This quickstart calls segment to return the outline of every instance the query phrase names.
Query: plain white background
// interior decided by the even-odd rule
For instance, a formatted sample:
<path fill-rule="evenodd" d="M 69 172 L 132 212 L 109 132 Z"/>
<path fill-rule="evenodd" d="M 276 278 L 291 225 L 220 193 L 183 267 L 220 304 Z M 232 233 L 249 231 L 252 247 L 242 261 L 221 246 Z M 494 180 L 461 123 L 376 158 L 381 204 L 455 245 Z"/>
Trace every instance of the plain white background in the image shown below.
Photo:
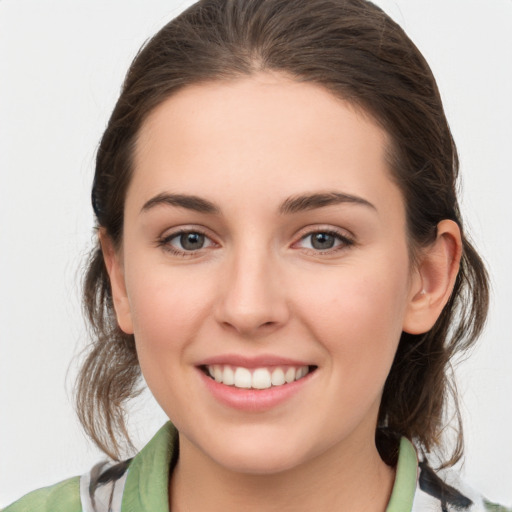
<path fill-rule="evenodd" d="M 31 490 L 85 472 L 103 456 L 85 439 L 75 418 L 71 397 L 79 353 L 87 339 L 80 307 L 80 278 L 85 254 L 91 245 L 93 220 L 89 197 L 95 150 L 130 62 L 143 41 L 191 2 L 176 0 L 44 0 L 0 0 L 0 507 Z M 463 180 L 462 205 L 472 235 L 490 267 L 493 285 L 493 303 L 487 330 L 472 358 L 457 369 L 467 437 L 467 456 L 463 471 L 468 482 L 492 499 L 512 505 L 512 340 L 510 325 L 512 310 L 512 210 L 510 198 L 512 183 L 512 0 L 381 0 L 377 2 L 402 25 L 429 61 L 439 84 L 460 154 Z M 166 419 L 147 393 L 134 405 L 131 426 L 139 448 Z"/>

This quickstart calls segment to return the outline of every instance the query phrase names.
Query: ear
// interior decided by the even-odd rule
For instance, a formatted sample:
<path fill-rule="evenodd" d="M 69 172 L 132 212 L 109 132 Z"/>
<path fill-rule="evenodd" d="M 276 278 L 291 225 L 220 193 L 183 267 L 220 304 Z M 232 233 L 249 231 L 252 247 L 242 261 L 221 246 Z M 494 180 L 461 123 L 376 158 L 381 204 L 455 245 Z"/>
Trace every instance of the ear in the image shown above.
<path fill-rule="evenodd" d="M 412 334 L 421 334 L 430 330 L 434 325 L 450 297 L 458 273 L 462 251 L 461 233 L 459 227 L 453 220 L 443 220 L 438 224 L 436 240 L 432 244 L 422 251 L 419 257 L 412 281 L 410 298 L 404 320 L 403 331 Z"/>
<path fill-rule="evenodd" d="M 103 228 L 99 230 L 99 239 L 106 268 L 109 276 L 112 293 L 113 302 L 119 327 L 127 334 L 133 334 L 133 326 L 131 313 L 124 276 L 124 271 L 122 259 L 122 250 L 116 250 L 110 237 Z"/>

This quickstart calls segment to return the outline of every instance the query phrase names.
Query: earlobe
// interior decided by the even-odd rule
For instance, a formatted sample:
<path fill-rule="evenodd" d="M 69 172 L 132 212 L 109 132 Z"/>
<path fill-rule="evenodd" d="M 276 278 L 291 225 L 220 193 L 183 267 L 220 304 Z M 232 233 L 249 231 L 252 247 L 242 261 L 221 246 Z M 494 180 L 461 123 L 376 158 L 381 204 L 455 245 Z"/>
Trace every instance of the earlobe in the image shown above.
<path fill-rule="evenodd" d="M 410 297 L 404 320 L 403 331 L 412 334 L 421 334 L 430 330 L 434 325 L 450 297 L 458 273 L 462 251 L 462 244 L 459 226 L 452 220 L 443 220 L 438 224 L 436 240 L 421 253 L 412 282 Z"/>
<path fill-rule="evenodd" d="M 99 230 L 99 239 L 107 272 L 109 276 L 112 293 L 112 297 L 117 320 L 121 330 L 127 334 L 133 334 L 133 326 L 130 307 L 125 283 L 123 266 L 120 251 L 116 251 L 111 239 L 103 229 Z"/>

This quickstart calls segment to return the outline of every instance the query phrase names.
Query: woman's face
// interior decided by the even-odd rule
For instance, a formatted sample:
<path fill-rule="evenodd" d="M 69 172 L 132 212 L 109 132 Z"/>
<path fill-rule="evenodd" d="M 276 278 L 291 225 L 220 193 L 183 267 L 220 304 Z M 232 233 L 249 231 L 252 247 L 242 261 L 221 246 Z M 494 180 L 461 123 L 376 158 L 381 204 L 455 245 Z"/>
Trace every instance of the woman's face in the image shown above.
<path fill-rule="evenodd" d="M 387 135 L 371 119 L 316 85 L 294 82 L 281 75 L 261 74 L 242 79 L 186 87 L 158 107 L 144 123 L 137 143 L 133 178 L 126 197 L 123 245 L 114 264 L 114 293 L 119 322 L 124 331 L 134 333 L 142 372 L 154 396 L 181 433 L 182 448 L 231 470 L 253 473 L 270 473 L 292 468 L 324 456 L 375 448 L 373 441 L 381 395 L 412 300 L 421 288 L 409 263 L 403 198 L 391 178 L 385 157 Z"/>

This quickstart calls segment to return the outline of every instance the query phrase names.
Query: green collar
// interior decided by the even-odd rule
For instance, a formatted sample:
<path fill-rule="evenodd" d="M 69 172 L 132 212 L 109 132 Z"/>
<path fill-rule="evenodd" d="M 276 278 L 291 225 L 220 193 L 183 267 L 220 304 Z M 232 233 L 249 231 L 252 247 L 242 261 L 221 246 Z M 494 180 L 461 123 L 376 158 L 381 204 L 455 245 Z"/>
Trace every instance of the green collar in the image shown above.
<path fill-rule="evenodd" d="M 122 500 L 122 512 L 169 512 L 168 503 L 168 485 L 171 462 L 178 446 L 178 432 L 172 424 L 169 422 L 164 425 L 144 448 L 137 455 L 130 464 Z M 416 487 L 417 473 L 417 459 L 415 449 L 409 440 L 401 438 L 395 482 L 392 493 L 386 512 L 411 512 Z"/>
<path fill-rule="evenodd" d="M 150 441 L 135 457 L 130 464 L 124 489 L 121 510 L 123 512 L 169 512 L 168 501 L 168 492 L 169 472 L 173 455 L 178 446 L 178 432 L 169 421 L 160 429 Z"/>
<path fill-rule="evenodd" d="M 402 436 L 400 443 L 399 452 L 395 481 L 390 500 L 385 512 L 411 512 L 417 484 L 417 474 L 418 462 L 415 448 L 409 440 Z"/>

